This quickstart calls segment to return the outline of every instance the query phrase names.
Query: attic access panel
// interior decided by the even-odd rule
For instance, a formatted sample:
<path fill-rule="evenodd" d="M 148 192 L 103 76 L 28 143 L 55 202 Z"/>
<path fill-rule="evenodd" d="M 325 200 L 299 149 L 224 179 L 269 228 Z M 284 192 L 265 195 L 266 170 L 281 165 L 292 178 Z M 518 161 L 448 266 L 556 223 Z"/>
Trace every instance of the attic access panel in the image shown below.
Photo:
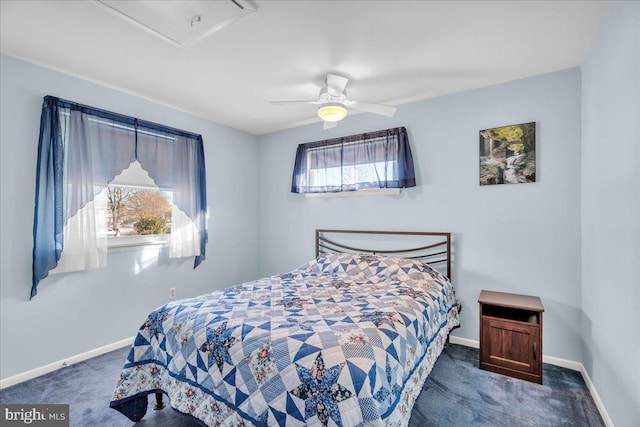
<path fill-rule="evenodd" d="M 217 31 L 259 9 L 256 1 L 249 0 L 205 1 L 183 0 L 178 1 L 172 0 L 167 1 L 147 0 L 130 1 L 112 0 L 97 0 L 97 3 L 123 19 L 146 30 L 163 39 L 177 45 L 190 45 L 198 42 Z"/>

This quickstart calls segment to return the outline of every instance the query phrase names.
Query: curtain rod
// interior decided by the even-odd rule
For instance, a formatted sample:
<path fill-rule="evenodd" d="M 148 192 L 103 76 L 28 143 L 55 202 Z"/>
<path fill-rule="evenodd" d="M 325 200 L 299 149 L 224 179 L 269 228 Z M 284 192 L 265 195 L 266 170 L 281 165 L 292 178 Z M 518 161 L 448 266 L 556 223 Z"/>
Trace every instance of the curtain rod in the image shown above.
<path fill-rule="evenodd" d="M 367 132 L 359 134 L 355 134 L 341 137 L 337 137 L 329 139 L 310 142 L 299 144 L 312 148 L 316 148 L 316 143 L 318 147 L 322 146 L 354 142 L 361 140 L 383 138 L 389 135 L 389 133 L 394 133 L 401 134 L 402 132 L 406 133 L 406 128 L 403 126 L 398 127 L 374 131 Z"/>
<path fill-rule="evenodd" d="M 156 123 L 117 113 L 101 109 L 56 97 L 48 95 L 43 98 L 45 103 L 57 104 L 62 107 L 80 111 L 89 114 L 95 115 L 99 117 L 134 126 L 139 126 L 150 129 L 192 139 L 203 140 L 201 135 L 174 128 Z"/>

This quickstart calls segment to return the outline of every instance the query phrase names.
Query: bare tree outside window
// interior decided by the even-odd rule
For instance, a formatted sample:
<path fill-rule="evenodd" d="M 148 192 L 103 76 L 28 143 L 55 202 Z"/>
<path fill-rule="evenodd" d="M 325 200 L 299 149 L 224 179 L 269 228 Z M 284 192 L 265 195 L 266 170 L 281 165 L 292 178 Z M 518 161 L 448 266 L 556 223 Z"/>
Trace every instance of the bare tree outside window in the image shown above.
<path fill-rule="evenodd" d="M 123 216 L 126 212 L 125 204 L 130 195 L 135 191 L 134 189 L 125 187 L 115 187 L 109 186 L 107 189 L 109 220 L 108 226 L 109 232 L 116 236 L 120 236 L 120 226 Z"/>
<path fill-rule="evenodd" d="M 108 235 L 113 236 L 148 235 L 165 234 L 170 233 L 172 208 L 170 203 L 172 193 L 155 189 L 143 189 L 134 187 L 118 186 L 109 186 L 107 190 L 108 204 Z"/>

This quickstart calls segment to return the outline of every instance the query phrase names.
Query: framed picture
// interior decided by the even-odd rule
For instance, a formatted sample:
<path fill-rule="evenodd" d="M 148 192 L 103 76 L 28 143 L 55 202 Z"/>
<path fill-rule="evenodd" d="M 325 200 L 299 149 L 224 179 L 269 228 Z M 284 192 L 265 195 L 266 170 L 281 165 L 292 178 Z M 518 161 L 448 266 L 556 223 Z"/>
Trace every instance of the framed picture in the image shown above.
<path fill-rule="evenodd" d="M 536 182 L 535 126 L 535 122 L 526 123 L 481 130 L 479 134 L 480 150 L 480 185 L 511 184 Z"/>

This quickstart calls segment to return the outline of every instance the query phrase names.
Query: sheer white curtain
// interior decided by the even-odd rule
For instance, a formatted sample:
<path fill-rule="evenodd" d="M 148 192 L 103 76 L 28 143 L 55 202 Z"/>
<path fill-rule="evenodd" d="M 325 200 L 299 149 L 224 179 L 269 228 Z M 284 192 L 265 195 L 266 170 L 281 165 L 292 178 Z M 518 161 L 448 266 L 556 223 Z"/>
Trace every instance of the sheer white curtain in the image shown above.
<path fill-rule="evenodd" d="M 64 228 L 64 248 L 56 269 L 50 270 L 52 274 L 107 267 L 107 201 L 106 188 L 91 201 L 69 218 Z"/>
<path fill-rule="evenodd" d="M 183 212 L 174 204 L 172 211 L 172 219 L 169 246 L 170 251 L 169 256 L 172 258 L 179 258 L 183 257 L 196 256 L 200 255 L 200 236 L 196 224 Z"/>
<path fill-rule="evenodd" d="M 143 167 L 153 179 L 156 185 L 161 188 L 171 189 L 173 198 L 172 222 L 170 237 L 170 257 L 180 257 L 195 256 L 194 268 L 204 259 L 207 238 L 206 223 L 206 205 L 205 174 L 201 139 L 186 138 L 185 136 L 159 132 L 158 130 L 146 132 L 141 130 L 138 135 L 137 157 Z"/>

